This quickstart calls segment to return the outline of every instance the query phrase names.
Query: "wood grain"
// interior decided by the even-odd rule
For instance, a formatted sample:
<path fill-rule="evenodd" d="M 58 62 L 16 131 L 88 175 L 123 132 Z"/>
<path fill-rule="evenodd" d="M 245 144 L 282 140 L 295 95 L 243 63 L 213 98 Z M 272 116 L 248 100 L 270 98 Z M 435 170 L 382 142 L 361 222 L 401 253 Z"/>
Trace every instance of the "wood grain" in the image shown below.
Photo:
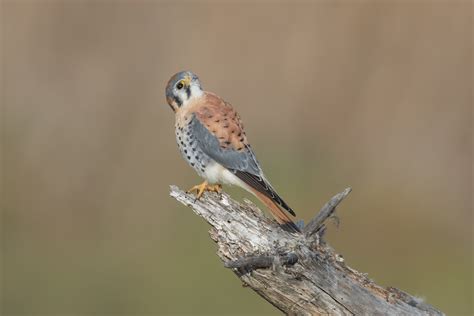
<path fill-rule="evenodd" d="M 243 205 L 233 200 L 226 194 L 207 193 L 197 202 L 194 196 L 186 194 L 175 186 L 171 186 L 171 196 L 183 204 L 191 207 L 196 214 L 202 217 L 211 225 L 210 236 L 218 245 L 217 254 L 228 268 L 232 269 L 243 283 L 284 313 L 294 315 L 445 315 L 420 299 L 392 287 L 384 288 L 376 284 L 365 275 L 349 267 L 341 255 L 337 254 L 324 240 L 324 221 L 334 214 L 335 207 L 350 193 L 349 188 L 334 197 L 323 207 L 320 213 L 304 228 L 303 233 L 290 233 L 283 230 L 272 220 L 268 218 L 254 205 L 248 201 Z"/>

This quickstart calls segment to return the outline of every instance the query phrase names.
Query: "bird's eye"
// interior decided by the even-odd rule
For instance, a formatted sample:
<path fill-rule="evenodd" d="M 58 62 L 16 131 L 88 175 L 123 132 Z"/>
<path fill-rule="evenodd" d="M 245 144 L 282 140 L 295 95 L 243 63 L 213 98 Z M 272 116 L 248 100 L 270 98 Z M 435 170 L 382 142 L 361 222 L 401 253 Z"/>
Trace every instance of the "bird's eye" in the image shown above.
<path fill-rule="evenodd" d="M 184 85 L 183 84 L 181 81 L 176 85 L 176 87 L 178 90 L 182 89 Z"/>

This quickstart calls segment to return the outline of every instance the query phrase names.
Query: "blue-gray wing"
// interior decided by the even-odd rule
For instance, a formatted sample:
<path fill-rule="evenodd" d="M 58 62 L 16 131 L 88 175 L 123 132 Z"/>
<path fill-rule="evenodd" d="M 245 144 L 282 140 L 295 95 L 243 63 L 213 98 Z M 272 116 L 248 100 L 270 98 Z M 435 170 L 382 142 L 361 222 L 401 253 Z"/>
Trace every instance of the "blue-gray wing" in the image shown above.
<path fill-rule="evenodd" d="M 201 149 L 205 153 L 211 158 L 229 170 L 246 172 L 260 177 L 261 170 L 254 154 L 252 150 L 248 144 L 242 144 L 242 147 L 239 151 L 229 144 L 226 145 L 227 140 L 219 140 L 220 134 L 214 134 L 205 127 L 198 117 L 194 113 L 190 124 L 191 132 L 194 136 Z M 218 126 L 214 128 L 218 130 Z"/>
<path fill-rule="evenodd" d="M 232 117 L 232 114 L 228 117 L 223 114 L 220 115 L 205 113 L 197 117 L 194 113 L 190 123 L 190 129 L 202 151 L 214 160 L 232 172 L 241 180 L 254 189 L 270 198 L 287 211 L 294 216 L 294 212 L 283 200 L 276 192 L 265 178 L 253 151 L 247 142 L 243 128 L 237 116 Z M 200 121 L 204 119 L 204 122 Z"/>

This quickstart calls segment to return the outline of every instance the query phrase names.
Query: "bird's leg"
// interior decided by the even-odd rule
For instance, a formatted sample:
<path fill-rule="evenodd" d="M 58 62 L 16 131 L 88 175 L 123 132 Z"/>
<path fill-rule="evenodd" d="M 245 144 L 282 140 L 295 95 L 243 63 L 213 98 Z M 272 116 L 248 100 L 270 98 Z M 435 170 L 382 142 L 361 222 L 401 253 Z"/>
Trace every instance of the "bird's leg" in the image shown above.
<path fill-rule="evenodd" d="M 196 199 L 199 199 L 202 195 L 208 185 L 208 183 L 209 182 L 205 181 L 204 182 L 198 185 L 196 185 L 191 188 L 187 191 L 187 193 L 191 193 L 195 191 L 196 191 L 197 194 Z"/>
<path fill-rule="evenodd" d="M 200 199 L 204 192 L 206 191 L 220 193 L 222 189 L 222 186 L 219 184 L 209 185 L 207 181 L 204 181 L 204 182 L 200 184 L 193 187 L 186 192 L 189 193 L 196 191 L 197 193 L 196 200 Z"/>

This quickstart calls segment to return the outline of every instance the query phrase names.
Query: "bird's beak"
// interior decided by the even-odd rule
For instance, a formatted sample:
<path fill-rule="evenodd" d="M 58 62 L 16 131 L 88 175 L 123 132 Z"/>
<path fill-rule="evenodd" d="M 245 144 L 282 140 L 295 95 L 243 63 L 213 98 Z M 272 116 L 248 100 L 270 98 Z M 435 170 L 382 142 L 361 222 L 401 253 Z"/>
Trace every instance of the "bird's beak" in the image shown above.
<path fill-rule="evenodd" d="M 175 104 L 174 105 L 174 101 L 171 97 L 167 97 L 167 102 L 170 107 L 173 111 L 174 112 L 176 112 L 177 108 Z"/>

